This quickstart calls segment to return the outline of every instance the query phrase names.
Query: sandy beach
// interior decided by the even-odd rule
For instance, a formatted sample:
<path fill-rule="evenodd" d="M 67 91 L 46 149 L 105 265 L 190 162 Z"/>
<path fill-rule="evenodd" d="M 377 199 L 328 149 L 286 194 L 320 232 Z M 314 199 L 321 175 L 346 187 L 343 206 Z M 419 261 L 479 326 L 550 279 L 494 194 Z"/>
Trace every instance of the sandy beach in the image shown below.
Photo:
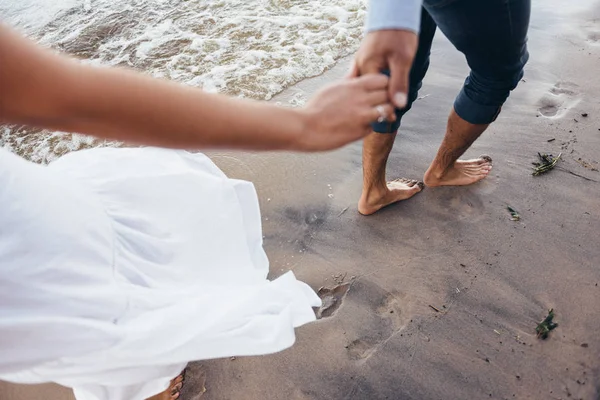
<path fill-rule="evenodd" d="M 362 179 L 360 142 L 331 153 L 314 155 L 213 152 L 208 153 L 229 176 L 255 182 L 261 203 L 266 250 L 271 260 L 271 278 L 293 269 L 297 277 L 321 292 L 327 306 L 321 310 L 322 319 L 297 330 L 297 344 L 284 352 L 267 356 L 204 361 L 190 364 L 181 400 L 325 400 L 600 399 L 600 240 L 597 235 L 600 230 L 600 4 L 565 5 L 552 1 L 534 4 L 530 33 L 530 59 L 524 80 L 510 98 L 496 123 L 468 150 L 466 157 L 487 154 L 494 159 L 494 169 L 487 179 L 470 187 L 425 189 L 421 194 L 369 217 L 360 216 L 356 210 Z M 443 136 L 447 114 L 468 70 L 464 59 L 438 31 L 432 55 L 431 68 L 414 108 L 405 118 L 388 166 L 388 177 L 421 179 Z M 70 391 L 51 385 L 25 387 L 1 383 L 0 400 L 72 400 Z M 347 58 L 321 76 L 301 82 L 275 97 L 273 101 L 303 100 L 319 86 L 343 76 L 351 59 Z M 530 174 L 538 152 L 563 156 L 555 169 L 539 177 Z M 535 327 L 553 308 L 558 326 L 545 341 L 536 337 Z M 520 221 L 512 221 L 507 205 L 519 211 Z"/>

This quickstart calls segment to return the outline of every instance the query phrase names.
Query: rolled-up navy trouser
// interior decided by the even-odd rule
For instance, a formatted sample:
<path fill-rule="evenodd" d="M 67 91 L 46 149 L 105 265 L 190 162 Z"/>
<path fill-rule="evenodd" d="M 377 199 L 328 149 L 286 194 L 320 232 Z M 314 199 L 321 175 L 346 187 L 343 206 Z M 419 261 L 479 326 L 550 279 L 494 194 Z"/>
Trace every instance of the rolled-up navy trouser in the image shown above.
<path fill-rule="evenodd" d="M 430 63 L 430 50 L 437 26 L 455 47 L 464 54 L 471 71 L 454 103 L 454 109 L 461 118 L 472 124 L 488 124 L 494 121 L 500 112 L 501 107 L 523 76 L 523 69 L 529 57 L 526 44 L 530 13 L 530 0 L 424 0 L 423 5 L 418 49 L 410 72 L 408 100 L 407 106 L 403 110 L 396 109 L 397 120 L 393 123 L 385 122 L 372 124 L 374 131 L 381 133 L 395 133 L 399 128 L 402 116 L 410 109 L 417 96 Z"/>

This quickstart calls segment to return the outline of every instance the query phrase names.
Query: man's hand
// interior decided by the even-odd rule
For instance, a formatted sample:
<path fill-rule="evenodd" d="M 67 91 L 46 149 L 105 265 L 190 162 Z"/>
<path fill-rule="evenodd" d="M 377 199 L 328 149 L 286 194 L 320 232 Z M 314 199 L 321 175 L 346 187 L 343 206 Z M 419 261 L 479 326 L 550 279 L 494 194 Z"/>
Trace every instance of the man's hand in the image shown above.
<path fill-rule="evenodd" d="M 389 68 L 390 74 L 390 81 L 388 89 L 389 100 L 398 108 L 404 108 L 407 102 L 409 85 L 409 75 L 418 45 L 418 37 L 416 33 L 406 30 L 381 30 L 368 33 L 364 39 L 355 57 L 354 64 L 350 76 L 355 77 L 371 73 L 378 73 Z"/>

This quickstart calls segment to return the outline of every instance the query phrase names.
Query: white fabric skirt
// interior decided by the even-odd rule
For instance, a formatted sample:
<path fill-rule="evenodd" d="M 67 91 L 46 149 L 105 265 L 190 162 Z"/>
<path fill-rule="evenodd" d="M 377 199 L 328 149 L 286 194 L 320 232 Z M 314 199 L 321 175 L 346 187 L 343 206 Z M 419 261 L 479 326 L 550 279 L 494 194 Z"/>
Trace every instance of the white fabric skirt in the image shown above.
<path fill-rule="evenodd" d="M 293 345 L 294 328 L 316 319 L 312 308 L 321 305 L 318 296 L 290 272 L 272 281 L 267 280 L 269 265 L 262 247 L 261 221 L 257 197 L 252 183 L 227 178 L 205 155 L 153 148 L 106 148 L 73 152 L 46 166 L 33 164 L 5 151 L 0 152 L 0 289 L 0 379 L 21 383 L 55 382 L 73 388 L 78 400 L 141 400 L 163 391 L 189 361 L 235 356 L 261 355 L 276 352 Z"/>

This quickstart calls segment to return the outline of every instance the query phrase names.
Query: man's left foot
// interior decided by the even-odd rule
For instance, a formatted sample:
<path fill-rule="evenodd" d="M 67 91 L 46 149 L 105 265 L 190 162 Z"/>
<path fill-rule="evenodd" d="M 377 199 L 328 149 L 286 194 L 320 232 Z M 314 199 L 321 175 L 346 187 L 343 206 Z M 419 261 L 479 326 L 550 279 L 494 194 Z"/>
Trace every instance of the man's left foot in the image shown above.
<path fill-rule="evenodd" d="M 168 388 L 164 391 L 146 400 L 175 400 L 179 399 L 182 386 L 183 386 L 184 374 L 182 373 L 174 379 L 171 382 Z"/>
<path fill-rule="evenodd" d="M 415 180 L 401 178 L 388 182 L 385 188 L 378 190 L 363 191 L 358 206 L 359 213 L 366 216 L 373 214 L 381 209 L 397 202 L 409 199 L 423 189 L 423 183 Z"/>
<path fill-rule="evenodd" d="M 429 187 L 444 186 L 460 186 L 469 185 L 478 182 L 486 177 L 492 169 L 492 160 L 489 156 L 483 155 L 478 158 L 470 160 L 457 160 L 454 165 L 441 175 L 434 172 L 432 166 L 426 171 L 424 178 L 424 184 Z"/>

